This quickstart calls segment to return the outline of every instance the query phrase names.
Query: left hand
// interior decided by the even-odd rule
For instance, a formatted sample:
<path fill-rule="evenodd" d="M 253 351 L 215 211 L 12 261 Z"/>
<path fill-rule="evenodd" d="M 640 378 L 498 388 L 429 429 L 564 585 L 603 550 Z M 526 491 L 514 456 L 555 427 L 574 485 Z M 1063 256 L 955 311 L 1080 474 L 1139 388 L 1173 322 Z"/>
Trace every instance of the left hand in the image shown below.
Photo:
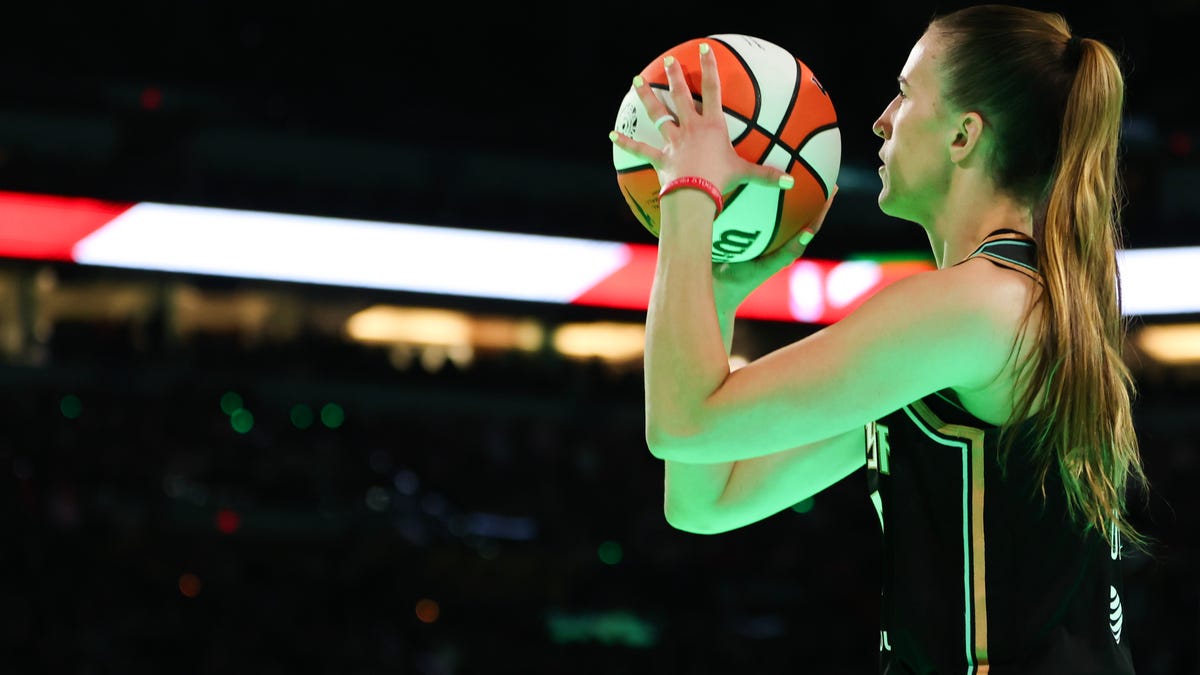
<path fill-rule="evenodd" d="M 770 254 L 746 261 L 733 263 L 725 262 L 712 264 L 715 303 L 719 311 L 733 311 L 756 289 L 769 278 L 789 266 L 804 253 L 813 236 L 819 231 L 839 188 L 835 184 L 822 210 L 801 234 Z"/>
<path fill-rule="evenodd" d="M 782 170 L 753 162 L 741 157 L 733 148 L 723 110 L 721 88 L 716 57 L 706 43 L 700 46 L 701 84 L 701 101 L 695 103 L 681 66 L 673 56 L 666 57 L 665 69 L 669 85 L 669 95 L 674 105 L 676 122 L 664 122 L 659 131 L 665 143 L 661 149 L 630 138 L 619 132 L 613 132 L 613 142 L 623 149 L 649 162 L 657 172 L 660 185 L 665 185 L 677 177 L 696 176 L 712 181 L 725 195 L 743 183 L 759 183 L 776 187 L 790 187 L 790 176 Z M 639 78 L 635 78 L 635 90 L 650 119 L 655 120 L 673 114 L 649 86 Z"/>

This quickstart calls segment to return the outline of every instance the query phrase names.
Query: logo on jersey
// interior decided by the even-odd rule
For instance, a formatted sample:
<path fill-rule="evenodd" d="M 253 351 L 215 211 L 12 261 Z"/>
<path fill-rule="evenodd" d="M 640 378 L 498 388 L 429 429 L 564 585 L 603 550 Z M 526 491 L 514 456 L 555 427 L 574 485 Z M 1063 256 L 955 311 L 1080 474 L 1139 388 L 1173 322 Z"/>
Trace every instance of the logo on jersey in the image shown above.
<path fill-rule="evenodd" d="M 866 440 L 866 469 L 869 495 L 874 505 L 878 515 L 882 532 L 884 528 L 884 523 L 880 491 L 880 475 L 890 475 L 889 465 L 890 449 L 888 438 L 888 430 L 887 426 L 872 421 L 865 426 Z"/>
<path fill-rule="evenodd" d="M 1123 613 L 1121 601 L 1117 591 L 1114 587 L 1110 586 L 1110 603 L 1109 626 L 1115 640 L 1119 645 L 1121 636 L 1123 623 Z"/>

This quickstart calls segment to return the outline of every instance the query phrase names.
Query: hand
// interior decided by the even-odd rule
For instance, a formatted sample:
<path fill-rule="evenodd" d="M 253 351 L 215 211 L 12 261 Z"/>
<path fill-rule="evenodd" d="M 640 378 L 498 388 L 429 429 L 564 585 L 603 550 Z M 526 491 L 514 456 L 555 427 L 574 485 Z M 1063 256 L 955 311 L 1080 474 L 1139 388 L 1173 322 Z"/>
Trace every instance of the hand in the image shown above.
<path fill-rule="evenodd" d="M 820 229 L 838 190 L 835 184 L 822 210 L 801 234 L 772 253 L 749 261 L 730 263 L 712 263 L 715 305 L 718 312 L 732 312 L 756 289 L 769 278 L 789 266 L 804 253 L 811 240 Z"/>
<path fill-rule="evenodd" d="M 618 146 L 651 164 L 657 173 L 661 186 L 678 177 L 695 176 L 711 180 L 725 195 L 743 183 L 758 183 L 786 189 L 791 187 L 792 179 L 785 171 L 750 161 L 737 154 L 732 145 L 722 105 L 721 87 L 716 57 L 706 43 L 700 44 L 701 85 L 701 101 L 697 104 L 694 100 L 681 66 L 674 57 L 666 56 L 665 69 L 669 85 L 669 96 L 675 110 L 675 115 L 652 89 L 638 77 L 634 82 L 634 88 L 650 119 L 657 120 L 667 116 L 676 120 L 663 123 L 659 130 L 664 142 L 662 149 L 632 139 L 616 131 L 609 135 Z"/>

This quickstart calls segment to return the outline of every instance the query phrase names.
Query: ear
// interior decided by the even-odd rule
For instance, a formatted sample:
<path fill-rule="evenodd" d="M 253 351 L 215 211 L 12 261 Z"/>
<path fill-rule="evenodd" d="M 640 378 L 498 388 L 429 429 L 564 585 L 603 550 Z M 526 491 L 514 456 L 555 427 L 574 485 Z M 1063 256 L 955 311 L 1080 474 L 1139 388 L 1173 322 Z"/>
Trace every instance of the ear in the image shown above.
<path fill-rule="evenodd" d="M 979 155 L 984 129 L 984 124 L 980 114 L 974 111 L 963 113 L 959 118 L 950 147 L 950 159 L 957 164 L 961 164 L 974 154 Z"/>

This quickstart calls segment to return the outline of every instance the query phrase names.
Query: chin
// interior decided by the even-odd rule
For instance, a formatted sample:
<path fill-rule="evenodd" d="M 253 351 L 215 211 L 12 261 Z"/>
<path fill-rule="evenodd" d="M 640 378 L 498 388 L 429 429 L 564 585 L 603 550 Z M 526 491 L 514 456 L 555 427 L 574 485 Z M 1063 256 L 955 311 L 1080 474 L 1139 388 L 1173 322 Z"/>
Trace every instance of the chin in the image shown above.
<path fill-rule="evenodd" d="M 877 202 L 880 209 L 885 215 L 893 216 L 894 205 L 891 200 L 889 192 L 885 186 L 881 190 L 877 198 Z"/>

